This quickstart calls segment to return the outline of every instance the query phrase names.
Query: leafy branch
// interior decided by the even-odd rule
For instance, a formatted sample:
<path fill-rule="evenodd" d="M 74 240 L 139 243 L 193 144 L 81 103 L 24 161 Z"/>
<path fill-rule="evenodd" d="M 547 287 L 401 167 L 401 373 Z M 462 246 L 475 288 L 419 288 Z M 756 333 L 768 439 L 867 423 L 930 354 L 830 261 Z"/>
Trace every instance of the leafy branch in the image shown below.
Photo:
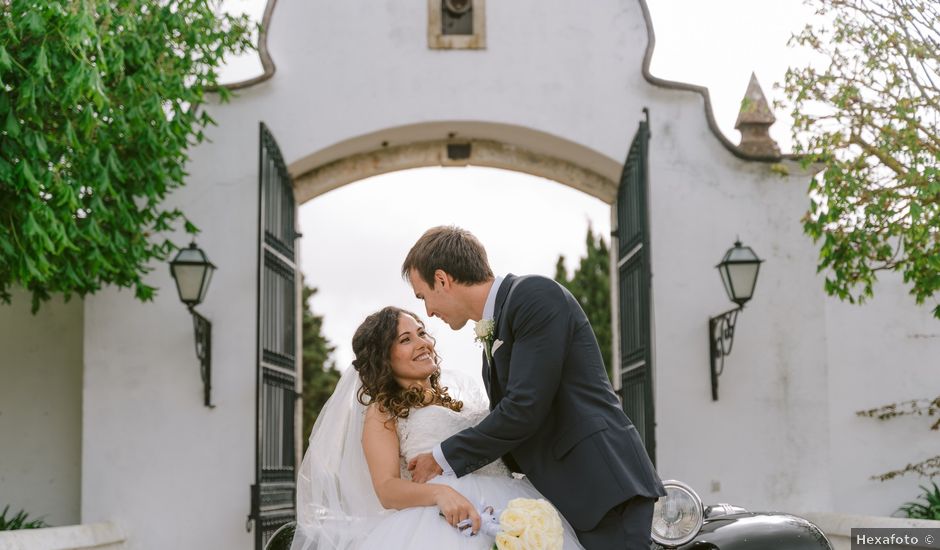
<path fill-rule="evenodd" d="M 177 245 L 162 236 L 181 222 L 188 233 L 199 231 L 180 210 L 160 206 L 169 193 L 185 184 L 189 148 L 205 140 L 203 129 L 214 122 L 203 108 L 209 91 L 218 87 L 218 70 L 227 54 L 250 50 L 252 25 L 246 17 L 220 14 L 220 0 L 169 0 L 165 2 L 89 0 L 55 0 L 39 3 L 22 0 L 3 0 L 0 12 L 0 217 L 5 229 L 0 234 L 0 300 L 8 302 L 13 284 L 31 290 L 34 311 L 54 293 L 86 295 L 106 285 L 134 288 L 137 299 L 150 300 L 155 290 L 143 281 L 151 262 L 165 260 Z"/>
<path fill-rule="evenodd" d="M 793 134 L 796 152 L 808 163 L 822 163 L 826 169 L 810 183 L 811 206 L 803 219 L 804 230 L 819 246 L 818 270 L 826 273 L 825 288 L 828 293 L 853 303 L 861 303 L 873 296 L 878 271 L 899 271 L 917 303 L 935 301 L 940 287 L 940 90 L 940 28 L 935 23 L 940 16 L 937 3 L 929 0 L 814 0 L 823 23 L 808 25 L 791 39 L 791 43 L 812 49 L 829 62 L 824 66 L 790 67 L 783 84 L 794 119 Z M 940 304 L 932 312 L 940 319 Z"/>
<path fill-rule="evenodd" d="M 902 416 L 940 416 L 940 396 L 932 399 L 918 399 L 895 403 L 871 409 L 855 412 L 859 416 L 886 420 Z M 871 477 L 882 482 L 896 477 L 914 473 L 924 477 L 931 477 L 940 475 L 940 454 L 915 463 L 910 463 L 902 468 Z M 934 431 L 940 431 L 940 418 L 929 427 Z"/>

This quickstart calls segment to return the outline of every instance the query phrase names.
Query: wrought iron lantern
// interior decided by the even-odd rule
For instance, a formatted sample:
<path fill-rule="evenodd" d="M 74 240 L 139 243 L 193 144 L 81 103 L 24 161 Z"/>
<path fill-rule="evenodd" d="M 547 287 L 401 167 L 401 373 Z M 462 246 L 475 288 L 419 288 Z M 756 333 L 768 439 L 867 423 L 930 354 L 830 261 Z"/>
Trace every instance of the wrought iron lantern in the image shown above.
<path fill-rule="evenodd" d="M 734 332 L 738 314 L 753 295 L 760 266 L 762 262 L 750 247 L 744 246 L 740 241 L 736 241 L 733 248 L 729 249 L 716 267 L 719 271 L 726 291 L 730 300 L 739 306 L 709 319 L 710 367 L 712 397 L 713 401 L 718 401 L 718 378 L 723 372 L 724 358 L 730 354 L 733 344 Z"/>
<path fill-rule="evenodd" d="M 204 405 L 213 409 L 211 395 L 211 322 L 194 310 L 195 306 L 201 303 L 205 297 L 213 273 L 216 268 L 209 260 L 205 253 L 193 242 L 186 248 L 180 250 L 174 259 L 170 263 L 170 270 L 176 284 L 180 299 L 187 307 L 193 317 L 196 355 L 200 363 L 200 372 L 204 388 Z"/>

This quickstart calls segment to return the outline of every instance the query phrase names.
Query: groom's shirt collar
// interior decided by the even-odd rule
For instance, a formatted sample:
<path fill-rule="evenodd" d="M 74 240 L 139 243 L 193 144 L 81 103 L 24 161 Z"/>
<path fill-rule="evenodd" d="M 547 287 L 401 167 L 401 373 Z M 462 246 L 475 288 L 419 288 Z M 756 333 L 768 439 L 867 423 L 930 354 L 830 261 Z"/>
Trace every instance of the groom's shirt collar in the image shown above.
<path fill-rule="evenodd" d="M 491 320 L 494 318 L 496 298 L 499 289 L 504 278 L 503 276 L 496 276 L 490 289 L 484 307 L 482 319 L 485 320 Z"/>

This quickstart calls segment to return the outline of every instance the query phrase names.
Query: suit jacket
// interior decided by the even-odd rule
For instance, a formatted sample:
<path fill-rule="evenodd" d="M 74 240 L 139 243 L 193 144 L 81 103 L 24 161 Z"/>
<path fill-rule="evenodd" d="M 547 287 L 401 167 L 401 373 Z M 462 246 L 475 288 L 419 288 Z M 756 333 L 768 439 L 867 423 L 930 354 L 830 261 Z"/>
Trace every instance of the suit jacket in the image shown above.
<path fill-rule="evenodd" d="M 608 379 L 596 338 L 581 305 L 566 289 L 553 280 L 539 276 L 516 277 L 509 274 L 498 289 L 494 313 L 495 339 L 502 341 L 494 351 L 491 366 L 484 356 L 483 377 L 491 402 L 489 415 L 477 425 L 462 431 L 442 442 L 442 452 L 457 475 L 462 476 L 506 455 L 557 508 L 577 531 L 592 530 L 612 507 L 637 495 L 653 498 L 666 495 L 663 486 L 643 446 L 637 430 L 624 413 Z"/>

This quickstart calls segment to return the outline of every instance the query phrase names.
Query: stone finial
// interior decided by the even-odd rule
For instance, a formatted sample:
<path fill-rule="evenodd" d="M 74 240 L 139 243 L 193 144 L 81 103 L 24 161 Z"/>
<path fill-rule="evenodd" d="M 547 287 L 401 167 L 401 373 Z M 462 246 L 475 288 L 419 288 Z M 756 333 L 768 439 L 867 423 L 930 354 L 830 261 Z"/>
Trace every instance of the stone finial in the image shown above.
<path fill-rule="evenodd" d="M 769 135 L 769 128 L 775 121 L 775 117 L 769 106 L 762 90 L 754 73 L 753 72 L 734 127 L 741 132 L 740 149 L 747 154 L 765 156 L 780 156 L 779 146 Z"/>

